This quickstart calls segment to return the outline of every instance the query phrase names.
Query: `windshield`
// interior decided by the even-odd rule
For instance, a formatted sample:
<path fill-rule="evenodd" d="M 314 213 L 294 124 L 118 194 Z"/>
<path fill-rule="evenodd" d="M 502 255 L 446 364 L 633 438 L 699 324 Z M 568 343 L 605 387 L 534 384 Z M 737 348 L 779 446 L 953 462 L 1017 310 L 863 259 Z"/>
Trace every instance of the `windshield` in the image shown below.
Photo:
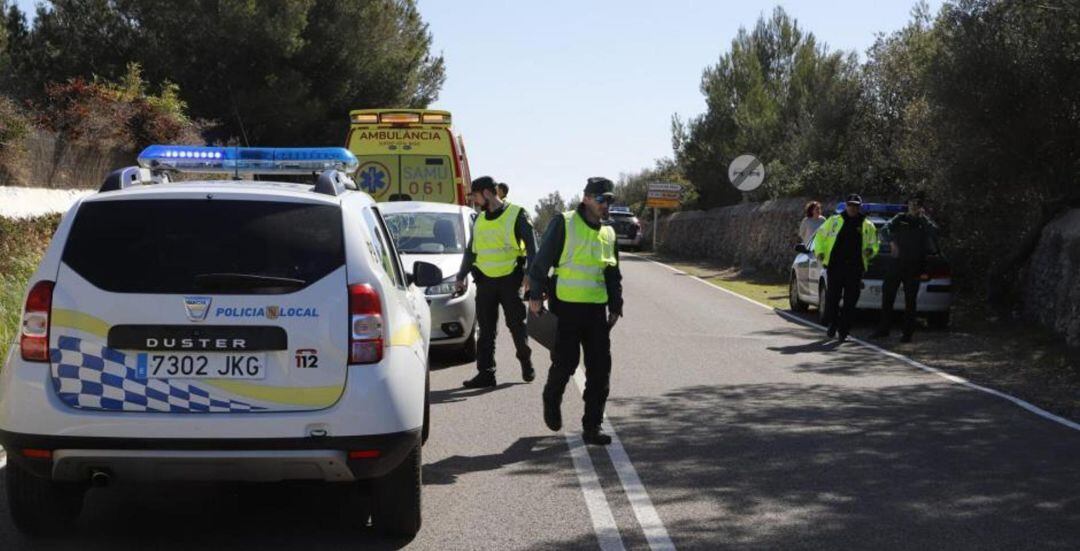
<path fill-rule="evenodd" d="M 465 245 L 464 230 L 461 215 L 456 213 L 433 213 L 416 212 L 412 213 L 384 213 L 384 218 L 400 252 L 407 254 L 440 254 L 463 253 Z"/>

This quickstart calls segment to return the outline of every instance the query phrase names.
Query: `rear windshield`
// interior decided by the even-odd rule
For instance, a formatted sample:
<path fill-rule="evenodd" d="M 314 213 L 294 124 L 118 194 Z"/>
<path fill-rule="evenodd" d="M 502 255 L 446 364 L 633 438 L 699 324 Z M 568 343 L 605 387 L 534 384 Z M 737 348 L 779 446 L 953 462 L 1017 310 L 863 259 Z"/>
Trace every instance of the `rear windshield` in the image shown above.
<path fill-rule="evenodd" d="M 329 205 L 258 201 L 200 200 L 150 200 L 94 202 L 83 204 L 79 209 L 63 253 L 64 263 L 99 288 L 112 292 L 135 293 L 189 293 L 272 294 L 294 292 L 320 279 L 344 264 L 341 208 Z"/>

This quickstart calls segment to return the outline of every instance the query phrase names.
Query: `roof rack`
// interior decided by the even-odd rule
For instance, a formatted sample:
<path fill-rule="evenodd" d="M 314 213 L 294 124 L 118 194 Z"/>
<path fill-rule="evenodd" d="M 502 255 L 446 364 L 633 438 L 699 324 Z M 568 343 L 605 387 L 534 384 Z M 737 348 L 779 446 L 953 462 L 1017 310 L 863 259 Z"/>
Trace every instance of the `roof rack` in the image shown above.
<path fill-rule="evenodd" d="M 163 173 L 155 174 L 150 170 L 136 166 L 131 166 L 115 170 L 109 173 L 104 180 L 98 192 L 117 191 L 136 185 L 140 185 L 158 183 L 165 183 L 169 181 L 168 175 Z"/>

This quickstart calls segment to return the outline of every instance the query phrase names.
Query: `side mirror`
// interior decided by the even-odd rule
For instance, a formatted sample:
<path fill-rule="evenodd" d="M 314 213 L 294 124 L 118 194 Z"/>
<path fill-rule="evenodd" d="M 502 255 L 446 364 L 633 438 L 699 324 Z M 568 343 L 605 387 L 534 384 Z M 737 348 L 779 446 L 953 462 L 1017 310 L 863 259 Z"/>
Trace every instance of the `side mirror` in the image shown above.
<path fill-rule="evenodd" d="M 433 264 L 420 261 L 418 261 L 413 264 L 412 274 L 410 278 L 411 282 L 420 287 L 428 287 L 438 285 L 443 282 L 443 275 L 440 268 Z"/>
<path fill-rule="evenodd" d="M 809 250 L 805 244 L 799 243 L 801 244 L 796 244 L 794 248 L 796 252 L 805 254 L 809 254 Z"/>

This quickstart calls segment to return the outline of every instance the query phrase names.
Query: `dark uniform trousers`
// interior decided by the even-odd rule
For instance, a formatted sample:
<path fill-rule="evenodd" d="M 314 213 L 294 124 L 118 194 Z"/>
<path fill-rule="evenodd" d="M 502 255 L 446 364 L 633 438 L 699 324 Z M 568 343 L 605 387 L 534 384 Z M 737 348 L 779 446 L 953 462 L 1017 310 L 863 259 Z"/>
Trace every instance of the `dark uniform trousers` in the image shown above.
<path fill-rule="evenodd" d="M 881 329 L 886 331 L 891 327 L 894 305 L 898 289 L 902 283 L 905 295 L 905 313 L 903 331 L 904 335 L 911 335 L 914 331 L 916 324 L 916 308 L 920 282 L 921 271 L 916 267 L 901 267 L 896 270 L 891 270 L 884 279 L 882 293 L 882 306 Z"/>
<path fill-rule="evenodd" d="M 554 405 L 560 404 L 566 386 L 578 367 L 583 349 L 584 355 L 586 382 L 583 398 L 585 403 L 582 425 L 585 430 L 598 429 L 603 421 L 605 404 L 609 394 L 612 359 L 610 351 L 610 328 L 607 321 L 606 304 L 587 304 L 553 301 L 552 308 L 557 317 L 557 331 L 555 345 L 552 355 L 552 366 L 543 393 L 544 401 Z"/>
<path fill-rule="evenodd" d="M 518 360 L 523 363 L 530 361 L 531 355 L 525 322 L 527 310 L 518 293 L 523 280 L 523 271 L 518 269 L 510 275 L 496 278 L 485 277 L 477 278 L 477 317 L 479 325 L 479 334 L 477 342 L 477 367 L 479 372 L 494 374 L 496 366 L 494 355 L 500 304 L 503 310 L 506 325 L 512 335 Z"/>
<path fill-rule="evenodd" d="M 827 281 L 826 304 L 824 320 L 827 326 L 835 326 L 840 333 L 849 334 L 861 291 L 863 271 L 856 268 L 838 266 L 827 268 Z M 841 311 L 840 307 L 841 299 L 843 300 L 843 307 Z"/>

